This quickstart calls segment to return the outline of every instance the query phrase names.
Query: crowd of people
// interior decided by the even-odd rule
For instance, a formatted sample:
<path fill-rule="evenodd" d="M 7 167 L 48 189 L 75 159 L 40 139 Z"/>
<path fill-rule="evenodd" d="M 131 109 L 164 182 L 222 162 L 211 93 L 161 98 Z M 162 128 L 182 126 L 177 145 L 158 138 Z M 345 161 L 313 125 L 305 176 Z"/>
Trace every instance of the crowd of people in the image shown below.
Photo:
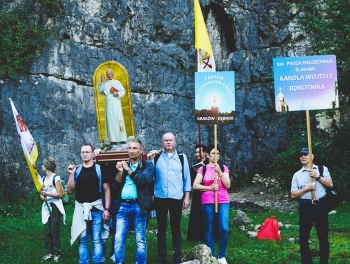
<path fill-rule="evenodd" d="M 88 144 L 82 146 L 80 152 L 82 165 L 69 165 L 67 169 L 69 174 L 67 184 L 68 192 L 75 195 L 75 203 L 71 231 L 71 244 L 78 240 L 79 263 L 90 263 L 89 238 L 91 236 L 92 252 L 91 257 L 93 263 L 101 263 L 106 259 L 105 248 L 108 235 L 112 234 L 112 245 L 110 258 L 116 263 L 125 263 L 125 241 L 130 229 L 134 230 L 136 246 L 135 263 L 147 263 L 147 253 L 146 229 L 148 214 L 153 204 L 156 211 L 158 264 L 166 264 L 167 252 L 167 223 L 169 215 L 171 229 L 174 264 L 181 263 L 182 249 L 181 221 L 182 209 L 189 207 L 192 193 L 192 202 L 187 236 L 187 240 L 203 242 L 211 249 L 212 256 L 217 257 L 219 264 L 227 264 L 226 249 L 228 244 L 230 203 L 228 191 L 231 185 L 228 166 L 218 163 L 220 148 L 212 146 L 195 146 L 197 165 L 189 167 L 186 155 L 177 150 L 175 136 L 171 133 L 165 133 L 162 138 L 163 151 L 152 150 L 147 155 L 147 160 L 142 158 L 143 148 L 141 141 L 137 139 L 131 139 L 128 144 L 129 161 L 119 161 L 115 164 L 106 166 L 94 163 L 93 157 L 100 152 Z M 303 148 L 300 152 L 300 161 L 304 167 L 293 175 L 291 191 L 291 198 L 300 198 L 300 250 L 302 263 L 312 263 L 308 241 L 311 229 L 314 223 L 320 242 L 320 263 L 328 263 L 329 250 L 328 233 L 328 213 L 325 198 L 326 194 L 325 187 L 332 187 L 332 181 L 328 169 L 324 166 L 324 172 L 321 176 L 316 165 L 309 167 L 310 158 L 308 148 Z M 43 162 L 42 169 L 46 175 L 43 180 L 43 190 L 39 196 L 43 200 L 42 217 L 45 233 L 45 242 L 47 254 L 43 257 L 43 261 L 52 259 L 57 262 L 61 255 L 59 228 L 61 214 L 66 214 L 61 200 L 62 192 L 61 178 L 55 174 L 56 162 L 52 157 L 46 157 Z M 218 240 L 218 252 L 216 255 L 214 244 Z M 317 197 L 312 197 L 314 191 Z"/>

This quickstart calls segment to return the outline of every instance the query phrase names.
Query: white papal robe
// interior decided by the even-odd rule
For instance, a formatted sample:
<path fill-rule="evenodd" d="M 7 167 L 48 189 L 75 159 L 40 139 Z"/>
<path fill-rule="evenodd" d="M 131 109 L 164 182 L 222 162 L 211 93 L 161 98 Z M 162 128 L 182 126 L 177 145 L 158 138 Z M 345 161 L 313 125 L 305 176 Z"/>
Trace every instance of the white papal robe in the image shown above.
<path fill-rule="evenodd" d="M 122 84 L 117 80 L 109 80 L 101 82 L 98 88 L 100 93 L 106 96 L 106 129 L 107 137 L 108 141 L 113 142 L 117 142 L 126 141 L 127 139 L 126 131 L 123 114 L 122 110 L 121 99 L 125 94 L 125 90 Z M 114 96 L 110 91 L 113 86 L 118 92 L 118 96 Z M 122 126 L 122 130 L 120 129 Z"/>

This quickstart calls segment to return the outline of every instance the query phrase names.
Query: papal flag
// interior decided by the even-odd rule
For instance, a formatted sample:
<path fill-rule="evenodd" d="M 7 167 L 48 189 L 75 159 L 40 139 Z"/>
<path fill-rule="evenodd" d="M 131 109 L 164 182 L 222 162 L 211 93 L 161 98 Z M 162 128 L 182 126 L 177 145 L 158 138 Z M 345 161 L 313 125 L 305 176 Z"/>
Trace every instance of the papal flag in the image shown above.
<path fill-rule="evenodd" d="M 209 38 L 204 21 L 202 13 L 198 0 L 194 0 L 194 13 L 195 35 L 195 48 L 197 52 L 196 56 L 197 58 L 197 72 L 216 72 L 215 62 Z"/>
<path fill-rule="evenodd" d="M 36 188 L 38 192 L 40 192 L 42 187 L 36 167 L 36 162 L 38 155 L 38 150 L 35 142 L 32 136 L 24 122 L 21 118 L 16 109 L 11 98 L 9 98 L 12 109 L 17 130 L 21 144 L 24 154 L 26 160 Z"/>

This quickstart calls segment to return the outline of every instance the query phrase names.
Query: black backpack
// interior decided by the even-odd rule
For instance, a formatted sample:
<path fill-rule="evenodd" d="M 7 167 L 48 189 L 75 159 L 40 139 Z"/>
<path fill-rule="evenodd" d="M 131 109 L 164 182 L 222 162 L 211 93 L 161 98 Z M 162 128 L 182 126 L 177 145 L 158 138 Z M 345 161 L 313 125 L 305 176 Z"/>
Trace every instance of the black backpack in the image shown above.
<path fill-rule="evenodd" d="M 326 189 L 326 195 L 328 206 L 328 210 L 329 212 L 333 210 L 341 203 L 342 199 L 342 198 L 338 191 L 336 186 L 333 180 L 333 188 L 329 188 L 325 187 Z M 318 165 L 318 169 L 320 174 L 320 177 L 323 177 L 323 173 L 324 169 L 323 165 Z"/>

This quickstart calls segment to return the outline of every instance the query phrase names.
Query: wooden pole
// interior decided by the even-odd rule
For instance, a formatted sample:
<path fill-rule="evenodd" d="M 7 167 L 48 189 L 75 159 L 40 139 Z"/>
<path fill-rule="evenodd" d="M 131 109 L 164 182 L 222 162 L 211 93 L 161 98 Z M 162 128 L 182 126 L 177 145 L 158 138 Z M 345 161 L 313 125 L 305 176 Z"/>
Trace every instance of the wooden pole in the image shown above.
<path fill-rule="evenodd" d="M 313 167 L 312 150 L 311 137 L 310 120 L 309 110 L 306 110 L 306 116 L 307 128 L 308 140 L 309 158 L 309 169 L 312 169 Z M 316 199 L 315 195 L 315 191 L 313 191 L 311 192 L 312 198 L 312 200 L 314 200 Z M 310 176 L 311 183 L 314 183 L 314 178 Z"/>
<path fill-rule="evenodd" d="M 215 160 L 215 164 L 217 164 L 218 157 L 217 156 L 217 124 L 214 124 L 214 147 L 215 155 L 214 153 Z M 218 191 L 215 191 L 215 213 L 219 212 L 218 211 Z M 218 183 L 217 179 L 218 175 L 214 174 L 214 184 L 217 185 Z"/>
<path fill-rule="evenodd" d="M 200 152 L 200 158 L 202 162 L 201 150 L 202 151 L 201 139 L 200 124 L 197 124 L 198 130 L 198 135 L 199 143 L 198 141 Z"/>

